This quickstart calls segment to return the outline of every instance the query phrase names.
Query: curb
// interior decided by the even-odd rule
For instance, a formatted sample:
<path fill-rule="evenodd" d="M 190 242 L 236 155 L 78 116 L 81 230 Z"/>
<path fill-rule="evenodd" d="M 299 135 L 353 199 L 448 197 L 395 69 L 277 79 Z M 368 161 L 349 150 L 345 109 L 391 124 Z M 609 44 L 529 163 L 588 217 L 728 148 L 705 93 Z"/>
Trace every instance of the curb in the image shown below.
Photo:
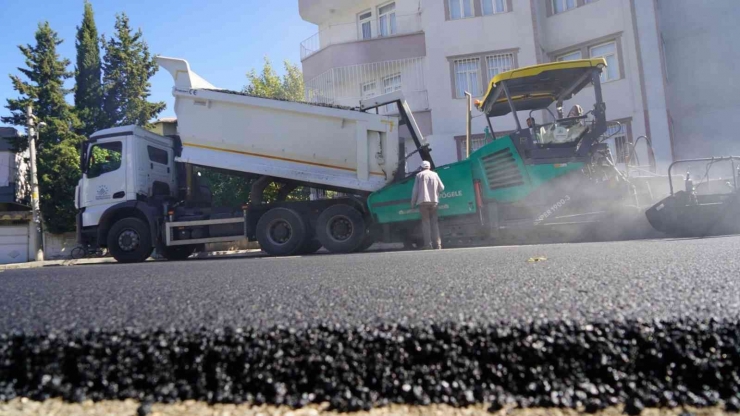
<path fill-rule="evenodd" d="M 117 263 L 112 257 L 104 257 L 102 258 L 73 259 L 52 260 L 0 265 L 0 273 L 9 270 L 16 270 L 40 268 L 51 267 L 102 264 Z M 251 249 L 249 250 L 221 251 L 213 252 L 204 252 L 195 254 L 191 259 L 204 259 L 238 257 L 249 257 L 262 252 L 258 249 Z M 159 257 L 155 258 L 152 257 L 146 260 L 147 262 L 158 261 L 167 261 Z"/>

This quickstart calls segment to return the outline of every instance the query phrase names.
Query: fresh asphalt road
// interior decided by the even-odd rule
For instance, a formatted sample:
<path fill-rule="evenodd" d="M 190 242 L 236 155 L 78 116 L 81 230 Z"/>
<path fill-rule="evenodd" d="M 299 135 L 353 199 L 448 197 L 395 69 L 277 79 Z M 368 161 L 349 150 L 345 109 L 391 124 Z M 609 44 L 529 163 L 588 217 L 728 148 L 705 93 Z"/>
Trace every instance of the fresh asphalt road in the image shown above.
<path fill-rule="evenodd" d="M 321 323 L 335 323 L 355 326 L 380 323 L 473 322 L 491 323 L 536 320 L 604 321 L 688 317 L 702 318 L 717 317 L 735 319 L 740 311 L 740 236 L 699 239 L 656 240 L 618 242 L 459 249 L 415 252 L 386 252 L 282 258 L 244 258 L 61 267 L 7 271 L 0 274 L 0 332 L 84 329 L 125 329 L 254 327 L 263 328 L 281 325 L 296 327 Z M 545 261 L 529 262 L 531 257 L 547 257 Z"/>

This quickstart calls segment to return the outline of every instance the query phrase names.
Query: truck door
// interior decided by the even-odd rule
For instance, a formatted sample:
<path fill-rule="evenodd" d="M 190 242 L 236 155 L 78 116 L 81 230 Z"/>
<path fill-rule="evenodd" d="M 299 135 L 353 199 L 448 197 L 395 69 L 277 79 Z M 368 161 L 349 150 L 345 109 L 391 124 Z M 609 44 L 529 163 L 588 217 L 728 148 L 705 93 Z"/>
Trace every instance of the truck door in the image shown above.
<path fill-rule="evenodd" d="M 125 142 L 118 137 L 99 141 L 91 146 L 88 152 L 87 163 L 82 182 L 84 186 L 80 191 L 82 195 L 83 206 L 89 210 L 93 207 L 104 205 L 110 205 L 126 200 L 126 173 L 124 155 Z"/>
<path fill-rule="evenodd" d="M 146 141 L 146 161 L 143 165 L 147 173 L 147 187 L 149 196 L 168 196 L 172 195 L 172 185 L 173 160 L 172 149 Z"/>

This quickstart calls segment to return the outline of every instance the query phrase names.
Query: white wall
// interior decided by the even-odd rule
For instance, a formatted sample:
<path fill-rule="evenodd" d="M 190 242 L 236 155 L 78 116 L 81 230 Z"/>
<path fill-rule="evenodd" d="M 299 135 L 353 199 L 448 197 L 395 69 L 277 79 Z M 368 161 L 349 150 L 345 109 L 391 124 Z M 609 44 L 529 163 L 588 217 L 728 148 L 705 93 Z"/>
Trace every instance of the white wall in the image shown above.
<path fill-rule="evenodd" d="M 635 15 L 640 47 L 640 53 L 644 77 L 645 91 L 647 107 L 646 109 L 649 117 L 649 134 L 652 140 L 658 167 L 661 172 L 666 171 L 669 163 L 673 160 L 670 138 L 666 97 L 666 91 L 664 85 L 661 57 L 660 41 L 658 33 L 657 20 L 654 0 L 643 1 L 635 0 Z"/>
<path fill-rule="evenodd" d="M 518 48 L 517 57 L 519 67 L 537 64 L 531 13 L 529 1 L 514 0 L 513 12 L 451 21 L 445 21 L 445 10 L 441 1 L 431 0 L 424 0 L 423 24 L 425 28 L 428 66 L 427 85 L 432 116 L 434 136 L 429 139 L 434 150 L 433 155 L 437 164 L 446 164 L 457 160 L 457 151 L 454 137 L 466 134 L 466 99 L 453 99 L 452 80 L 449 57 L 492 51 L 510 50 Z M 515 126 L 512 117 L 503 117 L 492 120 L 495 131 L 512 130 Z M 486 124 L 485 117 L 473 118 L 472 133 L 483 133 Z M 484 94 L 487 87 L 488 81 L 486 74 L 481 74 Z M 474 116 L 481 114 L 474 109 Z"/>
<path fill-rule="evenodd" d="M 740 27 L 737 23 L 740 18 L 740 3 L 736 0 L 715 0 L 702 2 L 699 7 L 695 1 L 681 0 L 660 0 L 658 6 L 661 31 L 666 44 L 667 84 L 670 112 L 674 122 L 674 134 L 676 158 L 707 157 L 725 155 L 740 155 L 740 141 L 737 136 L 737 123 L 734 122 L 740 112 L 740 83 L 737 76 L 737 68 L 740 63 L 740 48 L 737 43 L 740 38 Z"/>

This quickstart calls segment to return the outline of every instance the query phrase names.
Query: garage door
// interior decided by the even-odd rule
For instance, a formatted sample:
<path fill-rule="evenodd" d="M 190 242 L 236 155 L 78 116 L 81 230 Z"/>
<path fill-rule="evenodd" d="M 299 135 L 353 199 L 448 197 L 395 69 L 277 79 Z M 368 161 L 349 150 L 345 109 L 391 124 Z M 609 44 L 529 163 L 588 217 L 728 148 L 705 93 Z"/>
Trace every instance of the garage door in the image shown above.
<path fill-rule="evenodd" d="M 28 262 L 28 250 L 29 228 L 27 225 L 10 225 L 6 226 L 0 226 L 0 264 Z"/>

